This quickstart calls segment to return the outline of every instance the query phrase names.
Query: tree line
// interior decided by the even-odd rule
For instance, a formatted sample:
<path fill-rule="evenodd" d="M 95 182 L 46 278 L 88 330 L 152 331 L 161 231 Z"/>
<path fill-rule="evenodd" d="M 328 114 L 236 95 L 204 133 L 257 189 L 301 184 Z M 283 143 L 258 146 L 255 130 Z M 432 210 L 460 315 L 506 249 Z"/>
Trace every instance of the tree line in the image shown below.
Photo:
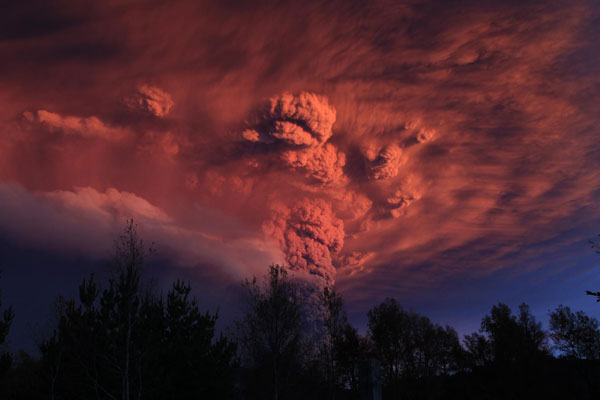
<path fill-rule="evenodd" d="M 166 295 L 157 294 L 144 274 L 144 266 L 151 251 L 138 236 L 134 222 L 130 220 L 115 244 L 110 277 L 101 283 L 92 275 L 81 282 L 77 298 L 59 297 L 55 303 L 57 322 L 51 334 L 39 343 L 39 357 L 5 351 L 0 354 L 0 399 L 99 399 L 116 400 L 170 399 L 356 399 L 365 398 L 367 374 L 381 384 L 383 399 L 445 399 L 596 398 L 600 392 L 600 333 L 598 320 L 562 305 L 549 313 L 549 330 L 544 330 L 525 303 L 514 313 L 506 304 L 498 303 L 482 318 L 480 330 L 461 339 L 454 328 L 433 323 L 428 317 L 402 307 L 396 300 L 389 298 L 369 310 L 367 332 L 361 335 L 347 318 L 342 297 L 334 288 L 315 285 L 289 275 L 285 267 L 273 265 L 263 279 L 251 278 L 242 283 L 245 295 L 241 315 L 225 334 L 216 332 L 217 313 L 201 312 L 189 284 L 176 280 Z M 6 339 L 14 314 L 10 306 L 2 312 L 0 320 L 0 345 Z"/>

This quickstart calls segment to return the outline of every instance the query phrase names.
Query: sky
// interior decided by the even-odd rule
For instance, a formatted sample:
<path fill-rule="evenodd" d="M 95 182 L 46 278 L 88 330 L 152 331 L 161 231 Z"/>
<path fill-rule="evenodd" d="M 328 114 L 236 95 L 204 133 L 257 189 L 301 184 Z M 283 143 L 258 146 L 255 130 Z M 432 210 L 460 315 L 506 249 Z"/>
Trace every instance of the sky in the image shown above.
<path fill-rule="evenodd" d="M 161 290 L 179 276 L 191 282 L 203 307 L 219 311 L 225 323 L 235 317 L 241 279 L 264 275 L 269 265 L 277 262 L 324 285 L 334 285 L 343 294 L 351 321 L 364 332 L 367 310 L 387 297 L 465 333 L 477 330 L 482 316 L 499 300 L 514 308 L 526 301 L 541 321 L 560 303 L 599 317 L 600 306 L 584 290 L 600 290 L 600 258 L 588 244 L 600 231 L 600 4 L 596 1 L 270 1 L 114 0 L 98 2 L 29 0 L 7 4 L 0 16 L 0 282 L 3 304 L 12 304 L 18 314 L 9 338 L 13 346 L 31 348 L 51 322 L 52 303 L 58 294 L 74 295 L 79 282 L 92 271 L 104 271 L 114 241 L 129 217 L 135 219 L 140 235 L 157 249 L 149 270 Z"/>

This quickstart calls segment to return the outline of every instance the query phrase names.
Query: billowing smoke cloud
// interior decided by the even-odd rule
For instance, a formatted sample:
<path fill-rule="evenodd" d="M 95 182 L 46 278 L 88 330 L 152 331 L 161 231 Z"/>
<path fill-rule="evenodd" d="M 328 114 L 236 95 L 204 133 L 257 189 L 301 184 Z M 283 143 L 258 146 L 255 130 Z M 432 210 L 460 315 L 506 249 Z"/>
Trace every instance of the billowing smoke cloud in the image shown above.
<path fill-rule="evenodd" d="M 273 143 L 281 143 L 296 146 L 318 146 L 327 141 L 332 136 L 332 127 L 336 119 L 336 111 L 329 103 L 326 97 L 308 92 L 302 92 L 296 96 L 287 92 L 270 99 L 270 107 L 261 117 L 261 121 L 254 127 L 243 132 L 243 137 L 247 140 L 254 142 Z"/>
<path fill-rule="evenodd" d="M 344 175 L 343 168 L 346 163 L 346 156 L 335 145 L 326 142 L 332 135 L 332 128 L 336 119 L 336 113 L 335 109 L 324 96 L 308 92 L 301 92 L 297 95 L 286 92 L 270 99 L 268 111 L 260 115 L 259 120 L 253 128 L 245 130 L 242 134 L 246 141 L 277 145 L 282 145 L 284 149 L 280 157 L 284 164 L 292 170 L 300 172 L 308 179 L 324 184 L 328 184 L 341 181 Z M 274 147 L 274 150 L 281 150 L 281 147 Z"/>
<path fill-rule="evenodd" d="M 287 93 L 271 98 L 269 111 L 257 127 L 243 132 L 243 136 L 247 141 L 269 144 L 280 144 L 296 147 L 282 152 L 280 158 L 291 170 L 301 172 L 306 178 L 321 184 L 329 184 L 342 181 L 344 173 L 343 168 L 346 162 L 346 156 L 334 145 L 326 142 L 332 135 L 332 129 L 336 116 L 335 108 L 330 105 L 325 97 L 310 92 L 302 92 L 297 96 Z M 290 266 L 293 270 L 315 275 L 330 283 L 334 283 L 335 275 L 333 257 L 343 249 L 344 229 L 342 220 L 335 217 L 330 204 L 324 200 L 312 200 L 306 199 L 289 208 L 282 205 L 272 218 L 263 224 L 263 230 L 278 241 Z"/>
<path fill-rule="evenodd" d="M 413 202 L 421 197 L 420 193 L 413 190 L 407 189 L 397 189 L 391 196 L 386 199 L 387 203 L 387 207 L 390 211 L 390 214 L 394 217 L 398 217 L 404 215 L 407 209 Z"/>
<path fill-rule="evenodd" d="M 384 147 L 376 153 L 371 150 L 367 152 L 366 156 L 369 161 L 369 177 L 376 180 L 391 178 L 398 175 L 399 169 L 403 162 L 402 153 L 402 149 L 393 143 Z"/>
<path fill-rule="evenodd" d="M 337 211 L 337 215 L 346 220 L 354 220 L 362 217 L 369 212 L 374 202 L 364 194 L 349 189 L 341 190 L 334 188 L 331 192 L 331 196 L 335 201 L 335 208 Z"/>
<path fill-rule="evenodd" d="M 327 142 L 325 145 L 314 148 L 310 148 L 294 151 L 285 151 L 281 156 L 283 161 L 293 169 L 303 171 L 306 177 L 312 178 L 317 181 L 326 184 L 338 181 L 344 176 L 343 168 L 346 162 L 346 158 L 344 153 L 337 150 L 335 146 Z"/>
<path fill-rule="evenodd" d="M 110 126 L 104 123 L 95 116 L 84 118 L 72 116 L 61 116 L 60 114 L 49 112 L 45 110 L 39 110 L 36 112 L 26 112 L 23 114 L 26 120 L 33 123 L 39 123 L 44 125 L 54 131 L 61 131 L 66 134 L 77 135 L 90 138 L 99 138 L 111 141 L 116 141 L 120 140 L 129 134 L 125 129 Z"/>
<path fill-rule="evenodd" d="M 335 269 L 333 265 L 333 259 L 342 249 L 344 241 L 344 226 L 342 220 L 335 217 L 329 204 L 323 200 L 304 199 L 290 208 L 283 206 L 279 207 L 272 219 L 263 224 L 263 230 L 278 241 L 283 251 L 291 269 L 301 271 L 321 277 L 327 282 L 334 283 Z"/>
<path fill-rule="evenodd" d="M 417 134 L 416 138 L 419 143 L 423 143 L 428 142 L 434 139 L 435 137 L 435 132 L 434 130 L 426 129 L 421 129 Z"/>
<path fill-rule="evenodd" d="M 127 103 L 131 108 L 146 112 L 158 117 L 165 117 L 174 105 L 171 95 L 157 87 L 144 84 L 138 87 L 137 93 L 126 100 Z"/>
<path fill-rule="evenodd" d="M 404 127 L 407 130 L 413 132 L 415 138 L 419 143 L 423 143 L 431 141 L 435 139 L 437 133 L 436 130 L 429 127 L 425 127 L 420 119 L 416 119 L 418 120 L 413 120 L 406 123 Z"/>

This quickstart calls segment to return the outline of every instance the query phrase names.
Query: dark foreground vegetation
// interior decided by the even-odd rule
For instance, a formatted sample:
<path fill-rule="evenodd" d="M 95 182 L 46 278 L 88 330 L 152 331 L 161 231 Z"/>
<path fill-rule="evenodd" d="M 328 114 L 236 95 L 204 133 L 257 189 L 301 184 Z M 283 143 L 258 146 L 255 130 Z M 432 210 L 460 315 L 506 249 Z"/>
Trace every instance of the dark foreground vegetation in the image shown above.
<path fill-rule="evenodd" d="M 368 311 L 368 332 L 363 336 L 348 322 L 340 294 L 330 287 L 322 288 L 291 277 L 283 267 L 272 266 L 264 280 L 251 279 L 243 283 L 246 295 L 244 314 L 225 336 L 214 331 L 218 315 L 202 312 L 192 297 L 190 285 L 177 281 L 165 297 L 156 293 L 143 275 L 147 251 L 131 221 L 115 245 L 111 279 L 98 283 L 93 275 L 81 283 L 77 299 L 58 298 L 56 302 L 57 322 L 53 332 L 39 344 L 40 358 L 34 358 L 22 352 L 0 354 L 0 399 L 110 399 L 114 400 L 169 399 L 371 399 L 366 393 L 381 384 L 383 399 L 589 399 L 600 397 L 600 333 L 597 320 L 563 305 L 550 312 L 550 328 L 545 332 L 524 303 L 514 314 L 505 304 L 496 304 L 482 320 L 480 331 L 464 337 L 462 342 L 453 327 L 436 325 L 428 318 L 403 308 L 393 299 L 388 299 Z M 14 316 L 9 307 L 0 315 L 0 344 L 4 342 Z M 376 383 L 366 385 L 367 377 Z"/>

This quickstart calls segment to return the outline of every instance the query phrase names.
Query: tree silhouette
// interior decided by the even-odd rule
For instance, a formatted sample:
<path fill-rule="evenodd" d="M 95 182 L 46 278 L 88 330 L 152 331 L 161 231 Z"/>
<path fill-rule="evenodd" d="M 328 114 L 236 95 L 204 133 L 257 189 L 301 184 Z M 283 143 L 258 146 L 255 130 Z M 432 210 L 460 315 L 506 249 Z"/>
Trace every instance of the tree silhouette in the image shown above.
<path fill-rule="evenodd" d="M 482 319 L 481 330 L 487 334 L 493 362 L 498 365 L 505 367 L 524 363 L 540 355 L 547 353 L 546 340 L 546 335 L 541 326 L 530 313 L 529 306 L 523 303 L 519 308 L 519 316 L 514 316 L 508 306 L 502 303 L 492 306 L 491 312 Z"/>
<path fill-rule="evenodd" d="M 600 292 L 586 291 L 586 294 L 589 295 L 597 297 L 597 302 L 600 302 Z"/>
<path fill-rule="evenodd" d="M 275 264 L 269 268 L 264 284 L 259 284 L 255 276 L 251 281 L 245 280 L 242 285 L 246 290 L 246 310 L 243 318 L 236 323 L 238 340 L 244 361 L 253 371 L 250 380 L 250 391 L 262 392 L 262 398 L 270 397 L 277 400 L 289 393 L 290 382 L 299 371 L 301 362 L 300 355 L 301 350 L 303 305 L 302 297 L 293 283 L 288 279 L 286 269 Z"/>
<path fill-rule="evenodd" d="M 319 297 L 324 311 L 323 324 L 323 335 L 319 349 L 319 358 L 322 374 L 326 383 L 328 399 L 336 399 L 336 393 L 346 388 L 350 388 L 355 393 L 358 389 L 357 367 L 364 355 L 364 345 L 361 340 L 356 329 L 351 326 L 343 307 L 343 298 L 333 288 L 325 287 Z"/>
<path fill-rule="evenodd" d="M 562 352 L 565 356 L 580 359 L 600 359 L 600 333 L 598 321 L 594 318 L 588 316 L 582 311 L 572 312 L 570 308 L 560 305 L 550 314 L 550 336 L 555 345 L 556 349 Z"/>
<path fill-rule="evenodd" d="M 195 299 L 190 298 L 191 287 L 179 281 L 175 282 L 165 301 L 150 290 L 142 279 L 146 256 L 149 251 L 138 237 L 135 225 L 131 219 L 115 244 L 115 255 L 112 261 L 113 275 L 109 278 L 106 289 L 101 290 L 93 275 L 80 284 L 78 301 L 59 299 L 60 319 L 53 335 L 41 344 L 42 362 L 50 398 L 139 399 L 185 399 L 195 396 L 228 398 L 232 391 L 234 346 L 221 336 L 214 342 L 216 315 L 201 314 Z"/>
<path fill-rule="evenodd" d="M 0 321 L 0 345 L 4 344 L 8 335 L 11 325 L 14 319 L 14 312 L 11 306 L 2 311 Z M 0 353 L 0 380 L 10 367 L 12 362 L 12 358 L 11 354 L 7 351 Z M 0 311 L 2 308 L 1 296 L 0 298 Z"/>
<path fill-rule="evenodd" d="M 492 351 L 490 344 L 486 337 L 476 332 L 469 335 L 465 335 L 463 342 L 467 353 L 467 361 L 470 367 L 479 367 L 491 364 L 493 360 Z"/>
<path fill-rule="evenodd" d="M 485 386 L 484 393 L 488 396 L 493 394 L 493 398 L 528 398 L 534 396 L 536 392 L 536 384 L 543 381 L 542 372 L 550 355 L 548 351 L 547 340 L 547 335 L 531 313 L 528 304 L 520 304 L 518 315 L 513 315 L 512 310 L 505 304 L 499 303 L 493 306 L 489 314 L 482 318 L 480 332 L 465 336 L 464 342 L 467 352 L 467 361 L 473 376 L 480 380 L 480 384 Z"/>
<path fill-rule="evenodd" d="M 589 243 L 593 249 L 595 249 L 596 254 L 600 254 L 600 246 L 600 242 L 596 242 L 592 240 L 589 240 Z M 600 291 L 589 291 L 589 290 L 585 292 L 588 295 L 595 296 L 597 302 L 600 302 Z"/>
<path fill-rule="evenodd" d="M 110 264 L 114 274 L 109 278 L 107 288 L 102 290 L 98 287 L 93 274 L 79 286 L 79 302 L 72 300 L 65 300 L 57 329 L 51 337 L 42 343 L 40 347 L 50 382 L 50 397 L 54 398 L 58 376 L 63 369 L 68 374 L 70 381 L 64 391 L 86 397 L 92 395 L 97 398 L 129 400 L 133 398 L 141 399 L 144 388 L 143 372 L 144 346 L 149 338 L 145 321 L 147 310 L 154 306 L 155 300 L 150 294 L 143 291 L 141 281 L 146 256 L 149 251 L 138 236 L 133 220 L 129 220 L 122 235 L 115 241 L 114 254 Z"/>
<path fill-rule="evenodd" d="M 154 378 L 161 383 L 154 388 L 154 398 L 186 399 L 192 396 L 203 398 L 229 398 L 233 396 L 234 362 L 236 346 L 222 335 L 215 340 L 215 326 L 218 314 L 201 313 L 196 300 L 190 298 L 191 290 L 190 285 L 177 280 L 168 294 L 165 306 L 157 316 L 157 322 L 153 330 L 161 334 L 158 340 L 159 349 L 155 349 L 154 365 L 162 365 L 163 368 L 154 370 L 159 373 Z"/>
<path fill-rule="evenodd" d="M 457 370 L 462 351 L 456 331 L 450 327 L 442 327 L 431 322 L 428 318 L 413 312 L 406 311 L 393 299 L 386 299 L 385 301 L 368 312 L 368 332 L 376 356 L 381 362 L 383 370 L 384 385 L 392 392 L 393 397 L 399 397 L 401 379 L 410 380 L 450 373 Z"/>

